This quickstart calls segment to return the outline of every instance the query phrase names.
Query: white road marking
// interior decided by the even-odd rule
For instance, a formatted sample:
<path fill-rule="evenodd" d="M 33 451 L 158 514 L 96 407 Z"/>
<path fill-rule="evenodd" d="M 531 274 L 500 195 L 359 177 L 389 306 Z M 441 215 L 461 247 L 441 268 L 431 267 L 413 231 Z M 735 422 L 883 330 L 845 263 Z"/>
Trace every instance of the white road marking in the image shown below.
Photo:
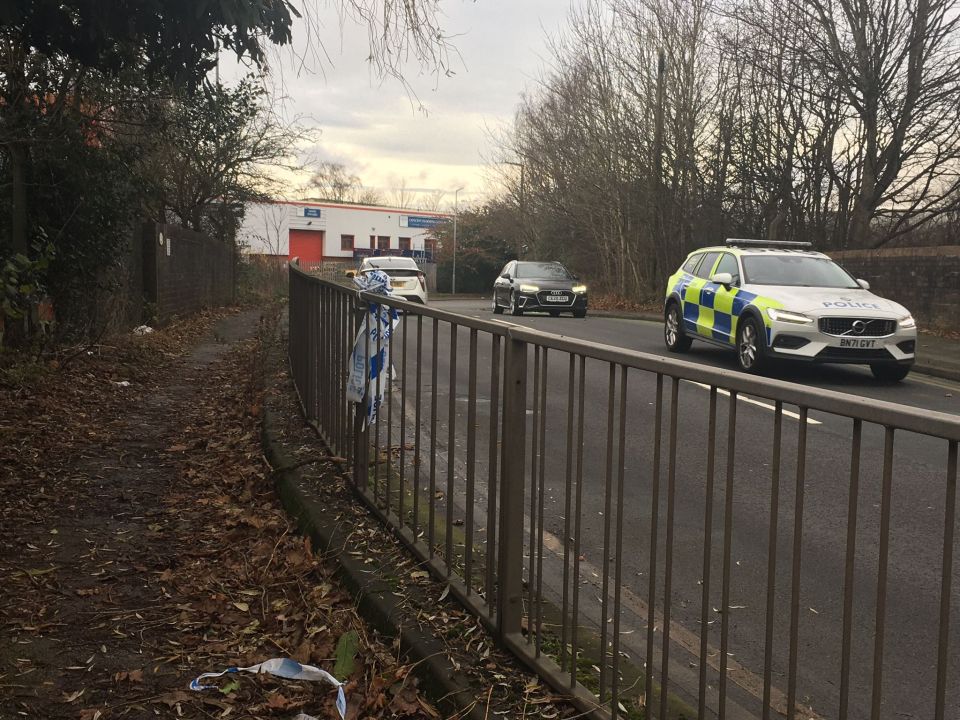
<path fill-rule="evenodd" d="M 955 382 L 942 378 L 931 376 L 927 376 L 915 371 L 909 376 L 911 381 L 915 381 L 927 385 L 954 391 L 960 392 L 960 383 Z"/>
<path fill-rule="evenodd" d="M 477 318 L 479 319 L 483 319 L 509 326 L 524 329 L 530 329 L 529 327 L 516 323 L 511 322 L 497 318 L 488 318 L 478 315 Z"/>
<path fill-rule="evenodd" d="M 759 401 L 744 395 L 738 394 L 738 399 L 744 402 L 773 411 L 777 410 L 775 405 Z M 782 410 L 782 415 L 798 420 L 800 419 L 800 415 L 791 411 L 786 410 Z M 684 380 L 684 382 L 709 390 L 711 386 L 710 385 L 688 380 Z M 807 416 L 807 423 L 811 425 L 820 425 L 824 423 Z M 729 396 L 731 391 L 719 388 L 718 387 L 717 392 L 722 395 Z"/>

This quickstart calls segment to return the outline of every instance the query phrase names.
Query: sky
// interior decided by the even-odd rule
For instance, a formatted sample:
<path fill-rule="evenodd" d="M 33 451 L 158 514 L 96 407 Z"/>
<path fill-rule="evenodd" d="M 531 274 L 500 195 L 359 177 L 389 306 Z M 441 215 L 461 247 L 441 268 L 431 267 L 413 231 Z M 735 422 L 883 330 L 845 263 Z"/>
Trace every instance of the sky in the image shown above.
<path fill-rule="evenodd" d="M 298 72 L 290 52 L 282 51 L 273 60 L 272 76 L 281 83 L 286 98 L 282 111 L 287 117 L 300 116 L 306 124 L 320 131 L 318 144 L 303 149 L 307 158 L 341 163 L 366 186 L 379 190 L 389 204 L 400 186 L 422 189 L 425 202 L 430 190 L 445 192 L 440 205 L 445 209 L 453 206 L 455 188 L 463 187 L 458 196 L 460 205 L 478 204 L 491 191 L 488 161 L 495 153 L 490 133 L 509 126 L 524 91 L 535 87 L 549 61 L 548 37 L 563 29 L 571 0 L 443 0 L 441 23 L 460 55 L 451 57 L 451 76 L 420 75 L 417 67 L 411 65 L 405 75 L 416 97 L 397 80 L 375 78 L 365 60 L 369 52 L 366 29 L 346 21 L 343 26 L 329 3 L 318 3 L 323 8 L 321 36 L 328 59 L 320 72 Z M 294 47 L 304 48 L 304 26 L 294 26 Z M 240 76 L 237 68 L 222 60 L 224 79 Z M 296 179 L 289 179 L 287 199 L 297 197 Z"/>

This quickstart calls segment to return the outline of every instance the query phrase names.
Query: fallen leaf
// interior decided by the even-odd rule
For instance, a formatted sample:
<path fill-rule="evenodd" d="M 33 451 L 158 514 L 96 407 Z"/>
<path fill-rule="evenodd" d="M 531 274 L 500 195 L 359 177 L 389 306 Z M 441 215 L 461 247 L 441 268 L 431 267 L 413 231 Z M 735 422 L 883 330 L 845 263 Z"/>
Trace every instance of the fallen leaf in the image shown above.
<path fill-rule="evenodd" d="M 240 688 L 240 685 L 238 681 L 234 679 L 232 679 L 219 688 L 219 690 L 222 694 L 227 695 L 234 692 Z"/>
<path fill-rule="evenodd" d="M 342 635 L 338 641 L 336 651 L 336 662 L 334 670 L 334 676 L 338 679 L 345 679 L 352 675 L 354 670 L 354 658 L 356 654 L 358 645 L 358 633 L 354 630 L 350 630 Z"/>
<path fill-rule="evenodd" d="M 85 693 L 85 689 L 81 689 L 72 693 L 63 693 L 62 695 L 64 703 L 73 703 L 80 697 Z"/>
<path fill-rule="evenodd" d="M 287 709 L 294 702 L 279 693 L 274 693 L 269 696 L 266 703 L 268 708 L 283 710 Z"/>

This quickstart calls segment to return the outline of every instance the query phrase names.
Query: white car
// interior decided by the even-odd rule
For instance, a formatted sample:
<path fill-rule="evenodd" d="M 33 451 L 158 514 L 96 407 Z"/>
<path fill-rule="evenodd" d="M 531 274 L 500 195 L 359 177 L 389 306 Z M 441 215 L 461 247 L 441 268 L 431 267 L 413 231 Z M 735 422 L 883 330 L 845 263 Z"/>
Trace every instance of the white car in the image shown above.
<path fill-rule="evenodd" d="M 391 291 L 405 300 L 426 304 L 428 298 L 426 277 L 413 259 L 405 257 L 384 256 L 364 258 L 357 272 L 363 274 L 376 270 L 380 270 L 386 273 L 391 279 Z"/>
<path fill-rule="evenodd" d="M 824 254 L 809 250 L 809 243 L 779 243 L 756 240 L 727 240 L 726 246 L 702 248 L 690 254 L 675 274 L 668 279 L 664 313 L 664 338 L 669 351 L 685 352 L 694 339 L 735 349 L 741 370 L 759 372 L 771 357 L 825 363 L 867 364 L 878 380 L 892 382 L 905 378 L 914 362 L 916 345 L 916 322 L 904 306 L 870 293 L 868 281 L 858 280 Z"/>

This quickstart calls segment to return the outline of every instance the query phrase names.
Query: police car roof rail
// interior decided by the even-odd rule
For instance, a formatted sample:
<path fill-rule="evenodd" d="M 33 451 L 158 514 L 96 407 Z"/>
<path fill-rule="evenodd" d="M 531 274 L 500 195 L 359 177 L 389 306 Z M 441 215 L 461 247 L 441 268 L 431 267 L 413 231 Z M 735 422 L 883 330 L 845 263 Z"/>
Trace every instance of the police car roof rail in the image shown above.
<path fill-rule="evenodd" d="M 813 247 L 811 242 L 795 241 L 776 241 L 760 239 L 748 239 L 728 238 L 725 242 L 726 246 L 737 247 L 760 247 L 783 248 L 809 249 Z"/>

